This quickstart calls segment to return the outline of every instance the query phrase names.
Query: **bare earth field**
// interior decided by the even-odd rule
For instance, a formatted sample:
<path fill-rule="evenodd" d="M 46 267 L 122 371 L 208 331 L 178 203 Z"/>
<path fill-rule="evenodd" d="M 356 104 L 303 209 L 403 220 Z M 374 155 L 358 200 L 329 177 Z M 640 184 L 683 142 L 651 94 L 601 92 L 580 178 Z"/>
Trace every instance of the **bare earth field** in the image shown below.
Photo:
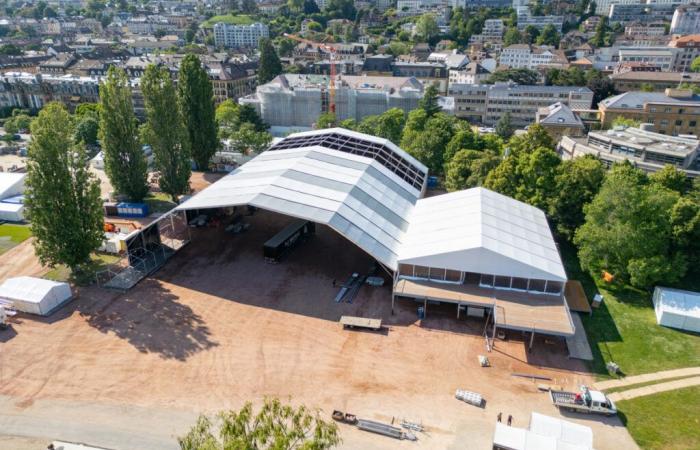
<path fill-rule="evenodd" d="M 513 371 L 553 377 L 552 383 L 570 388 L 593 383 L 582 362 L 567 359 L 564 344 L 537 339 L 530 355 L 520 334 L 512 333 L 488 355 L 493 367 L 480 369 L 476 355 L 485 353 L 482 320 L 456 320 L 454 307 L 428 306 L 428 318 L 418 322 L 415 303 L 398 300 L 395 315 L 390 314 L 390 287 L 363 287 L 353 304 L 334 302 L 332 279 L 342 283 L 353 271 L 367 273 L 372 259 L 331 230 L 317 226 L 317 235 L 275 266 L 263 262 L 261 245 L 291 219 L 260 211 L 248 220 L 253 226 L 244 234 L 233 236 L 215 228 L 193 230 L 193 240 L 162 269 L 124 295 L 95 287 L 80 289 L 75 300 L 47 319 L 21 316 L 9 331 L 0 332 L 0 434 L 79 440 L 115 448 L 177 448 L 173 435 L 183 434 L 197 413 L 240 407 L 245 401 L 277 396 L 320 409 L 328 419 L 333 408 L 350 411 L 361 417 L 389 422 L 403 418 L 422 423 L 428 428 L 415 443 L 401 442 L 341 425 L 344 448 L 388 449 L 392 448 L 489 449 L 497 413 L 513 414 L 515 426 L 527 426 L 531 410 L 558 416 L 547 395 L 537 392 L 535 381 L 510 376 Z M 635 449 L 635 444 L 617 419 L 571 416 L 571 420 L 593 426 L 596 449 Z M 337 322 L 342 314 L 382 318 L 386 328 L 383 333 L 344 331 Z M 480 392 L 487 401 L 482 409 L 455 400 L 454 391 L 459 388 Z"/>

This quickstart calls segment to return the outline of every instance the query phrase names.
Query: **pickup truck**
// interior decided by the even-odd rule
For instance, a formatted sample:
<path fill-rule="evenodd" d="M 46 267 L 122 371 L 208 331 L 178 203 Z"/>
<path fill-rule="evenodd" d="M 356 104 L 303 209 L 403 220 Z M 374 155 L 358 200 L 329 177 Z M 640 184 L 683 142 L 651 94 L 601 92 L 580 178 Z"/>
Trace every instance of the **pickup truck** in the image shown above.
<path fill-rule="evenodd" d="M 580 392 L 571 392 L 550 390 L 550 396 L 554 405 L 561 409 L 576 412 L 602 414 L 608 416 L 617 414 L 617 410 L 614 402 L 606 397 L 604 393 L 597 391 L 592 391 L 585 386 L 581 386 Z"/>

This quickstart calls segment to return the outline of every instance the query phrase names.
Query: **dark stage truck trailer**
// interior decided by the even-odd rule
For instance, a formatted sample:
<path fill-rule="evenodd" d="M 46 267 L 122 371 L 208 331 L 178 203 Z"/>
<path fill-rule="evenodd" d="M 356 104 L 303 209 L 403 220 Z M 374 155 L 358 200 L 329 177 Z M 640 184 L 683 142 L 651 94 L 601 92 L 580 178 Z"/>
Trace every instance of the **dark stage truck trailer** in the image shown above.
<path fill-rule="evenodd" d="M 297 245 L 302 242 L 315 233 L 315 223 L 303 220 L 297 220 L 286 227 L 266 242 L 263 247 L 265 260 L 272 263 L 277 263 L 290 251 Z"/>

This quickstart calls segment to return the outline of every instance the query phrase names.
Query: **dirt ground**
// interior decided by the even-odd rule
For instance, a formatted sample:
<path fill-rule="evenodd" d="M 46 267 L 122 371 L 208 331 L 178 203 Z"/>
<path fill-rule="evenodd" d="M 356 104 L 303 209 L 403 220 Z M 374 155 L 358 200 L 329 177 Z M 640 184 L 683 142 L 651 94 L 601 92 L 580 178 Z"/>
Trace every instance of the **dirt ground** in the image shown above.
<path fill-rule="evenodd" d="M 43 267 L 34 253 L 33 238 L 29 238 L 17 245 L 0 256 L 0 284 L 8 278 L 19 276 L 41 276 L 47 272 L 49 268 Z"/>
<path fill-rule="evenodd" d="M 375 288 L 364 286 L 353 303 L 335 303 L 333 281 L 342 282 L 354 271 L 367 274 L 372 259 L 330 229 L 317 226 L 317 234 L 276 266 L 263 262 L 261 245 L 291 219 L 261 211 L 247 219 L 252 226 L 246 233 L 233 236 L 214 228 L 193 230 L 193 239 L 157 273 L 124 295 L 94 287 L 78 290 L 76 299 L 49 318 L 20 317 L 11 330 L 0 333 L 0 395 L 12 398 L 17 412 L 43 401 L 76 401 L 107 405 L 124 405 L 180 411 L 213 412 L 274 395 L 321 409 L 326 418 L 334 408 L 349 411 L 360 417 L 388 422 L 405 418 L 427 426 L 418 443 L 399 442 L 341 425 L 344 448 L 490 448 L 496 414 L 514 415 L 514 425 L 526 427 L 532 410 L 558 417 L 546 394 L 539 393 L 533 380 L 510 376 L 513 371 L 552 377 L 551 383 L 573 389 L 592 380 L 581 362 L 567 359 L 564 343 L 538 339 L 531 354 L 519 333 L 512 333 L 488 355 L 493 367 L 480 369 L 476 355 L 486 354 L 481 320 L 455 319 L 455 308 L 429 305 L 427 319 L 418 322 L 415 303 L 399 300 L 394 316 L 390 310 L 390 287 Z M 618 420 L 571 416 L 572 420 L 592 426 L 598 450 L 637 448 Z M 381 333 L 342 330 L 337 321 L 342 314 L 381 318 L 386 327 Z M 457 388 L 478 391 L 487 401 L 482 409 L 455 400 L 454 392 Z"/>

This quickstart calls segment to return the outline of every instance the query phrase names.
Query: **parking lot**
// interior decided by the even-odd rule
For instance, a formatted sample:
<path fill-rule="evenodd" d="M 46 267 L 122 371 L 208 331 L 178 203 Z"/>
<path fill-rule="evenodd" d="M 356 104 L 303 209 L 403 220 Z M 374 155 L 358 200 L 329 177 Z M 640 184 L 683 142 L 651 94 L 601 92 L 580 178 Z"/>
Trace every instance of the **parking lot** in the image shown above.
<path fill-rule="evenodd" d="M 388 422 L 404 418 L 425 424 L 427 432 L 419 435 L 419 443 L 399 442 L 342 426 L 345 448 L 466 448 L 489 448 L 496 414 L 513 415 L 515 426 L 526 426 L 531 410 L 557 416 L 558 412 L 530 379 L 512 377 L 514 371 L 551 377 L 551 383 L 571 388 L 591 381 L 582 363 L 567 359 L 563 344 L 539 339 L 530 355 L 517 333 L 496 344 L 495 351 L 488 354 L 492 368 L 479 368 L 477 355 L 486 354 L 481 320 L 455 320 L 453 308 L 432 307 L 428 319 L 418 322 L 415 303 L 399 301 L 394 316 L 390 310 L 390 287 L 363 287 L 352 303 L 334 303 L 338 285 L 354 271 L 367 272 L 372 259 L 329 228 L 317 227 L 316 236 L 296 249 L 280 265 L 264 263 L 261 245 L 292 219 L 261 211 L 247 220 L 252 225 L 247 232 L 233 236 L 218 228 L 193 229 L 192 242 L 175 255 L 164 268 L 125 294 L 94 287 L 79 289 L 77 299 L 47 319 L 23 317 L 0 337 L 0 395 L 9 398 L 18 412 L 38 406 L 79 403 L 85 408 L 125 405 L 172 414 L 206 412 L 239 407 L 246 401 L 276 396 L 319 408 L 327 419 L 333 409 L 347 410 L 361 417 Z M 581 420 L 594 428 L 597 448 L 636 448 L 616 419 Z M 383 332 L 344 331 L 336 321 L 343 314 L 383 319 Z M 477 391 L 486 398 L 485 408 L 477 408 L 453 399 L 457 388 Z M 153 426 L 167 429 L 167 414 L 152 414 Z M 114 416 L 112 426 L 129 429 L 129 417 Z M 65 407 L 68 418 L 74 408 Z M 175 429 L 184 431 L 179 420 Z"/>

